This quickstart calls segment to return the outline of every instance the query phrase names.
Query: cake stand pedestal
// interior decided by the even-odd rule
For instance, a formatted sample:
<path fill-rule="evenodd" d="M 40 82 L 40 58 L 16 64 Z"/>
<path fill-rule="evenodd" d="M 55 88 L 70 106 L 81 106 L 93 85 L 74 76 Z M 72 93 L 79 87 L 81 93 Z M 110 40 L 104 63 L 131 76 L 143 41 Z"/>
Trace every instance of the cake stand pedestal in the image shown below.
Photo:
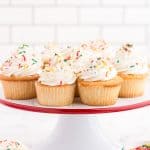
<path fill-rule="evenodd" d="M 40 141 L 39 144 L 33 146 L 33 150 L 123 150 L 123 149 L 122 145 L 117 144 L 107 138 L 101 128 L 101 126 L 96 114 L 100 114 L 117 112 L 140 108 L 143 107 L 150 105 L 150 93 L 149 95 L 150 84 L 146 89 L 146 91 L 144 96 L 132 99 L 119 99 L 117 103 L 116 104 L 112 106 L 102 107 L 87 106 L 77 102 L 70 106 L 60 107 L 50 107 L 42 106 L 38 104 L 36 99 L 28 100 L 11 100 L 5 99 L 1 91 L 0 94 L 0 103 L 4 105 L 18 109 L 35 112 L 60 114 L 58 121 L 52 133 L 47 137 L 43 138 L 43 141 Z"/>
<path fill-rule="evenodd" d="M 73 115 L 75 116 L 69 115 L 61 115 L 52 133 L 49 138 L 42 141 L 39 142 L 41 142 L 39 146 L 38 144 L 35 149 L 42 150 L 120 150 L 123 148 L 119 145 L 116 145 L 114 144 L 105 137 L 102 130 L 101 129 L 100 124 L 96 116 L 86 115 Z"/>

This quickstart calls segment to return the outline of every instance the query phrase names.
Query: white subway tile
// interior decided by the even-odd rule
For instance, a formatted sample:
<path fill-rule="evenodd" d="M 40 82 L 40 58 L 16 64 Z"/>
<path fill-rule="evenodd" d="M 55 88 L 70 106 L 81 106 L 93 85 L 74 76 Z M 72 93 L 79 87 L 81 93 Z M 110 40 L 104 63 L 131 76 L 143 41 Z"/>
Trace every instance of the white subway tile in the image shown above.
<path fill-rule="evenodd" d="M 129 27 L 119 27 L 115 26 L 117 27 L 104 27 L 102 33 L 104 38 L 111 41 L 115 43 L 129 42 L 140 43 L 144 43 L 145 41 L 145 29 L 141 27 L 135 27 L 137 26 Z"/>
<path fill-rule="evenodd" d="M 0 8 L 0 24 L 30 24 L 32 19 L 30 18 L 32 17 L 31 13 L 31 9 L 29 8 L 15 8 L 7 7 L 5 8 Z"/>
<path fill-rule="evenodd" d="M 36 8 L 35 11 L 35 23 L 40 24 L 73 24 L 77 22 L 77 13 L 75 8 L 61 8 L 57 7 L 59 8 Z"/>
<path fill-rule="evenodd" d="M 120 8 L 84 8 L 82 9 L 81 10 L 81 14 L 80 19 L 81 17 L 81 23 L 92 24 L 120 24 L 122 21 L 123 10 Z"/>
<path fill-rule="evenodd" d="M 46 27 L 34 26 L 32 27 L 13 27 L 12 30 L 12 38 L 14 43 L 17 42 L 23 42 L 36 43 L 40 42 L 38 43 L 43 43 L 47 41 L 50 41 L 54 40 L 54 29 L 51 27 Z"/>
<path fill-rule="evenodd" d="M 108 5 L 114 6 L 115 5 L 128 5 L 126 6 L 132 5 L 130 6 L 144 5 L 146 2 L 146 0 L 102 0 L 102 3 Z"/>
<path fill-rule="evenodd" d="M 11 0 L 11 4 L 12 4 L 27 5 L 25 4 L 29 5 L 36 5 L 49 4 L 54 4 L 55 2 L 55 0 Z"/>
<path fill-rule="evenodd" d="M 92 5 L 99 4 L 99 0 L 57 0 L 58 5 L 59 4 L 60 4 L 64 5 L 62 4 L 67 5 L 81 5 L 79 6 L 84 5 Z"/>
<path fill-rule="evenodd" d="M 70 42 L 76 43 L 88 40 L 97 39 L 99 36 L 99 28 L 97 27 L 77 27 L 71 26 L 73 27 L 59 27 L 58 30 L 58 41 L 61 43 L 72 43 Z"/>
<path fill-rule="evenodd" d="M 0 42 L 8 42 L 9 40 L 9 28 L 7 27 L 0 27 Z"/>
<path fill-rule="evenodd" d="M 150 8 L 127 8 L 125 14 L 125 22 L 128 24 L 150 24 Z"/>
<path fill-rule="evenodd" d="M 0 4 L 9 4 L 9 0 L 0 0 Z"/>

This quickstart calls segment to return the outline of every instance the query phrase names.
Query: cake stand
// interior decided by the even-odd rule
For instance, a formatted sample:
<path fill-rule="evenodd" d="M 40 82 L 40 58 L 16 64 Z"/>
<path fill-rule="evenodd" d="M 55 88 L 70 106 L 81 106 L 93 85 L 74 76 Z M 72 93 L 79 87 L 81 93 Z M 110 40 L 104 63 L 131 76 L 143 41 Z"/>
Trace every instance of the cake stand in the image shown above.
<path fill-rule="evenodd" d="M 76 101 L 73 105 L 69 106 L 61 107 L 50 107 L 42 106 L 37 103 L 36 99 L 28 100 L 11 100 L 5 99 L 2 93 L 3 93 L 1 88 L 0 91 L 0 103 L 7 106 L 27 111 L 46 113 L 51 113 L 60 114 L 58 121 L 53 131 L 49 136 L 49 138 L 46 138 L 42 140 L 44 141 L 40 141 L 39 145 L 35 145 L 35 147 L 33 147 L 33 150 L 123 150 L 123 149 L 122 145 L 120 145 L 108 140 L 108 139 L 103 132 L 103 131 L 99 122 L 96 114 L 100 114 L 117 112 L 130 110 L 139 108 L 144 107 L 150 105 L 150 92 L 149 94 L 150 85 L 147 84 L 147 85 L 144 96 L 136 98 L 128 99 L 119 99 L 117 103 L 116 104 L 112 106 L 102 107 L 98 106 L 98 107 L 82 105 L 79 101 L 79 99 L 76 99 Z"/>

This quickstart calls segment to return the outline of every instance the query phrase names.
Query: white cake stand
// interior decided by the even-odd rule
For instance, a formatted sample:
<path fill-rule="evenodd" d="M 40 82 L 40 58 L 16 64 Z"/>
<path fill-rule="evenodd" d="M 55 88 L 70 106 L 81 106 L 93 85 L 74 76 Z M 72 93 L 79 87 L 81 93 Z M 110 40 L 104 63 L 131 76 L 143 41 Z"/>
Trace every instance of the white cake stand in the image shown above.
<path fill-rule="evenodd" d="M 119 99 L 117 103 L 118 104 L 112 105 L 114 106 L 100 107 L 88 106 L 81 104 L 78 100 L 74 104 L 70 106 L 60 107 L 50 107 L 42 106 L 37 103 L 36 99 L 28 100 L 11 100 L 5 99 L 1 91 L 0 94 L 0 103 L 13 108 L 29 111 L 45 113 L 50 113 L 61 114 L 55 128 L 54 127 L 53 133 L 49 135 L 49 138 L 43 139 L 44 140 L 39 143 L 39 145 L 35 145 L 34 150 L 123 150 L 123 147 L 120 145 L 108 140 L 105 136 L 102 130 L 96 114 L 108 113 L 124 111 L 135 109 L 143 107 L 150 105 L 150 96 L 149 92 L 150 86 L 147 86 L 144 96 L 132 99 Z"/>

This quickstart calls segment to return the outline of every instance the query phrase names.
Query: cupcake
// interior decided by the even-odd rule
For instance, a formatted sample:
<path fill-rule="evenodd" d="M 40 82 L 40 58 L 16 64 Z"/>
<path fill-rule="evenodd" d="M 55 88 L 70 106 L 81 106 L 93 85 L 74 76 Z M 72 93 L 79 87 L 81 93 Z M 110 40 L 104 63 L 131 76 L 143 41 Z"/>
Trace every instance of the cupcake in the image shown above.
<path fill-rule="evenodd" d="M 118 73 L 121 78 L 123 78 L 124 82 L 122 83 L 121 88 L 119 95 L 119 97 L 131 98 L 134 97 L 142 96 L 144 93 L 145 81 L 148 74 L 148 65 L 146 57 L 136 53 L 134 49 L 133 50 L 133 45 L 128 43 L 124 45 L 116 52 L 115 65 L 119 73 Z"/>
<path fill-rule="evenodd" d="M 21 46 L 17 48 L 17 50 L 13 52 L 11 56 L 1 65 L 0 72 L 0 79 L 2 83 L 3 88 L 5 97 L 9 99 L 12 99 L 19 100 L 35 98 L 36 96 L 35 85 L 35 81 L 38 80 L 38 71 L 40 68 L 40 60 L 35 54 L 30 46 L 26 44 L 22 44 Z"/>
<path fill-rule="evenodd" d="M 28 150 L 27 147 L 24 146 L 24 145 L 17 141 L 11 140 L 6 140 L 8 139 L 4 140 L 0 140 L 0 150 Z"/>
<path fill-rule="evenodd" d="M 67 62 L 67 58 L 64 57 L 62 53 L 55 53 L 53 58 L 51 58 L 50 57 L 49 62 L 45 63 L 42 69 L 38 82 L 36 82 L 36 87 L 37 97 L 39 104 L 43 105 L 52 106 L 63 106 L 72 104 L 72 103 L 74 99 L 75 88 L 76 76 Z"/>
<path fill-rule="evenodd" d="M 90 60 L 92 56 L 96 56 L 97 54 L 97 56 L 103 58 L 108 60 L 106 61 L 111 61 L 112 59 L 112 55 L 111 50 L 109 45 L 106 41 L 102 40 L 96 40 L 94 41 L 90 41 L 83 43 L 81 43 L 79 47 L 74 49 L 73 54 L 74 58 L 73 56 L 74 63 L 73 64 L 73 68 L 75 72 L 77 75 L 78 76 L 82 70 L 86 69 L 86 65 Z M 78 87 L 77 85 L 75 95 L 78 96 L 79 96 Z"/>
<path fill-rule="evenodd" d="M 116 103 L 120 89 L 122 80 L 118 75 L 117 77 L 117 73 L 114 67 L 105 60 L 100 57 L 99 57 L 91 59 L 91 60 L 87 66 L 86 69 L 82 70 L 82 71 L 78 80 L 78 84 L 79 92 L 82 103 L 89 105 L 101 106 L 112 105 Z"/>

